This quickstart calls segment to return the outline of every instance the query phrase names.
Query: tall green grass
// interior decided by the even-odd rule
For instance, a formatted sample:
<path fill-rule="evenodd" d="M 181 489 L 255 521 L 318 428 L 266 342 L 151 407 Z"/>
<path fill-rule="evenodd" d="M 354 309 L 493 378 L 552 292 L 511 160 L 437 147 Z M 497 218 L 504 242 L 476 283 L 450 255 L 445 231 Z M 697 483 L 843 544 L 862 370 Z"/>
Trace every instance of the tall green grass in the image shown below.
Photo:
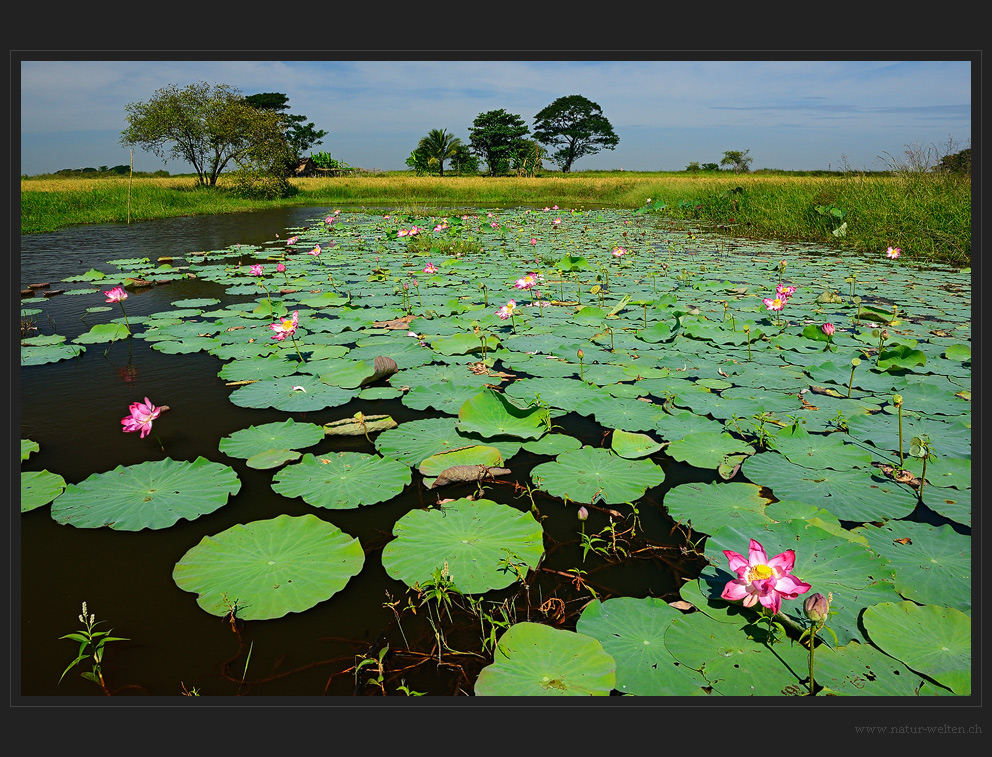
<path fill-rule="evenodd" d="M 80 179 L 23 179 L 21 183 L 21 234 L 39 233 L 77 224 L 136 221 L 183 215 L 216 214 L 280 206 L 377 206 L 428 212 L 435 208 L 489 206 L 501 207 L 532 206 L 643 208 L 649 197 L 664 216 L 709 225 L 730 234 L 743 237 L 818 242 L 866 254 L 882 254 L 890 245 L 902 248 L 908 259 L 964 266 L 971 264 L 971 178 L 942 173 L 846 174 L 827 176 L 800 175 L 648 173 L 631 172 L 556 174 L 533 177 L 417 177 L 403 171 L 382 175 L 291 180 L 296 192 L 292 197 L 274 200 L 249 200 L 236 197 L 222 181 L 216 188 L 201 188 L 190 178 L 136 178 L 130 185 L 126 178 Z M 841 224 L 836 218 L 815 212 L 818 205 L 843 209 L 846 234 L 839 237 L 832 232 Z"/>

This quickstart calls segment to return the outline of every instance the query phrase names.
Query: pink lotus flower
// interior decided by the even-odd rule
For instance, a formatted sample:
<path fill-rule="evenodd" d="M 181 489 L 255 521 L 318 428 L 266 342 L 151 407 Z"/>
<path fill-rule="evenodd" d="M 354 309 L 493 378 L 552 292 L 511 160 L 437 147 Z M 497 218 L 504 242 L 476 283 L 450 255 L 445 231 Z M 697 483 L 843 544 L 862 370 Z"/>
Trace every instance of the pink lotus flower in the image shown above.
<path fill-rule="evenodd" d="M 139 402 L 132 403 L 129 408 L 130 414 L 121 420 L 124 432 L 133 432 L 140 431 L 140 438 L 144 438 L 151 430 L 153 420 L 159 417 L 162 409 L 153 405 L 146 396 L 143 403 Z"/>
<path fill-rule="evenodd" d="M 276 268 L 277 272 L 278 272 L 282 273 L 286 271 L 286 266 L 282 263 L 281 262 L 277 264 Z"/>
<path fill-rule="evenodd" d="M 298 236 L 292 236 L 288 238 L 287 237 L 286 244 L 287 246 L 291 246 L 297 242 L 298 240 Z"/>
<path fill-rule="evenodd" d="M 537 285 L 542 277 L 538 274 L 529 273 L 517 280 L 514 285 L 515 289 L 528 290 Z"/>
<path fill-rule="evenodd" d="M 553 225 L 557 227 L 558 226 L 561 224 L 561 219 L 559 218 L 557 218 L 552 221 Z"/>
<path fill-rule="evenodd" d="M 293 336 L 299 325 L 299 316 L 298 311 L 294 311 L 290 319 L 285 319 L 279 322 L 271 324 L 270 327 L 275 333 L 271 338 L 281 342 L 288 336 Z"/>
<path fill-rule="evenodd" d="M 263 273 L 263 266 L 259 264 L 251 266 L 249 270 L 250 275 L 255 276 L 261 276 Z"/>
<path fill-rule="evenodd" d="M 333 215 L 328 215 L 324 220 L 325 224 L 331 224 L 336 223 L 338 219 Z"/>
<path fill-rule="evenodd" d="M 777 555 L 769 560 L 765 551 L 759 542 L 751 538 L 749 546 L 749 555 L 747 559 L 737 552 L 724 550 L 731 570 L 738 576 L 727 583 L 721 595 L 726 600 L 743 600 L 744 607 L 752 607 L 758 603 L 776 613 L 780 611 L 782 599 L 794 599 L 810 590 L 811 585 L 791 575 L 795 560 L 795 552 L 791 549 Z"/>
<path fill-rule="evenodd" d="M 897 247 L 895 248 L 890 246 L 886 253 L 886 257 L 890 259 L 894 259 L 898 258 L 901 254 L 901 249 Z"/>
<path fill-rule="evenodd" d="M 782 286 L 781 284 L 777 286 L 776 291 L 777 295 L 785 300 L 786 300 L 794 294 L 796 290 L 796 286 Z"/>
<path fill-rule="evenodd" d="M 119 302 L 127 298 L 128 295 L 122 286 L 118 285 L 110 290 L 106 290 L 102 292 L 107 296 L 106 302 Z"/>
<path fill-rule="evenodd" d="M 322 252 L 322 250 L 319 244 L 316 244 L 314 248 L 310 251 L 309 250 L 308 254 L 316 257 L 317 256 Z"/>
<path fill-rule="evenodd" d="M 538 242 L 537 239 L 532 237 L 530 241 L 530 244 L 533 245 L 537 245 Z"/>
<path fill-rule="evenodd" d="M 437 269 L 432 263 L 428 262 L 428 264 L 424 267 L 423 272 L 425 273 L 432 274 L 437 273 Z"/>
<path fill-rule="evenodd" d="M 768 311 L 780 311 L 784 308 L 786 300 L 780 296 L 775 298 L 764 298 L 762 301 Z"/>
<path fill-rule="evenodd" d="M 516 302 L 512 299 L 507 302 L 506 305 L 498 309 L 495 314 L 502 320 L 505 320 L 511 317 L 516 307 Z"/>
<path fill-rule="evenodd" d="M 824 323 L 821 327 L 822 332 L 829 337 L 835 333 L 835 326 L 831 323 Z"/>
<path fill-rule="evenodd" d="M 627 254 L 627 250 L 624 248 L 619 246 L 612 249 L 612 255 L 617 258 L 620 258 L 626 254 Z"/>
<path fill-rule="evenodd" d="M 397 233 L 397 237 L 405 237 L 409 235 L 409 231 L 405 229 L 399 229 Z"/>

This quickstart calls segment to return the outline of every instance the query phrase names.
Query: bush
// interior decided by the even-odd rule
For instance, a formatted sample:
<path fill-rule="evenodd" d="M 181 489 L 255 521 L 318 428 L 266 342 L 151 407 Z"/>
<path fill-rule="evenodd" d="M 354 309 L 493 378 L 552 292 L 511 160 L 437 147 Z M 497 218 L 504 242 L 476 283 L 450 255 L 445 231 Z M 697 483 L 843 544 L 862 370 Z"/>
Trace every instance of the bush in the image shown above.
<path fill-rule="evenodd" d="M 287 178 L 261 174 L 251 171 L 235 171 L 230 175 L 231 181 L 231 193 L 240 198 L 254 200 L 269 200 L 285 198 L 297 193 L 298 189 L 291 184 Z"/>

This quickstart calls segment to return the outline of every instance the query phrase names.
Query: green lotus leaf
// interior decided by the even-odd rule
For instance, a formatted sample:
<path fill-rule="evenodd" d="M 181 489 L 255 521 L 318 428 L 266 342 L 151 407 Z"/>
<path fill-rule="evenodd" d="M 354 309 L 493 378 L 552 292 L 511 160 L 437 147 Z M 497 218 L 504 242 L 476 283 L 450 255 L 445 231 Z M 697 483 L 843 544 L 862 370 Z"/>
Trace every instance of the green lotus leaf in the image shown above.
<path fill-rule="evenodd" d="M 871 642 L 887 654 L 902 662 L 911 669 L 934 680 L 959 695 L 971 695 L 971 618 L 957 609 L 930 604 L 921 606 L 910 601 L 877 604 L 865 610 L 863 621 Z"/>
<path fill-rule="evenodd" d="M 389 381 L 395 387 L 410 386 L 411 392 L 418 387 L 430 388 L 448 382 L 459 387 L 468 386 L 475 387 L 477 392 L 483 385 L 499 383 L 500 378 L 483 375 L 478 375 L 470 371 L 465 365 L 457 364 L 444 364 L 435 363 L 416 367 L 406 368 L 393 375 Z"/>
<path fill-rule="evenodd" d="M 405 406 L 418 410 L 424 410 L 432 408 L 446 414 L 456 415 L 464 404 L 479 393 L 479 385 L 456 384 L 449 381 L 429 386 L 425 385 L 418 385 L 403 395 L 402 402 Z"/>
<path fill-rule="evenodd" d="M 430 418 L 402 423 L 396 428 L 383 431 L 375 440 L 376 448 L 381 454 L 401 461 L 412 467 L 418 467 L 421 461 L 437 453 L 456 448 L 482 443 L 499 448 L 505 462 L 519 451 L 522 442 L 514 439 L 491 440 L 483 438 L 476 434 L 466 434 L 459 431 L 456 425 L 458 420 L 449 416 L 444 418 Z"/>
<path fill-rule="evenodd" d="M 40 449 L 39 443 L 26 439 L 21 439 L 20 444 L 20 457 L 21 461 L 28 459 L 29 456 Z"/>
<path fill-rule="evenodd" d="M 535 568 L 543 555 L 543 530 L 531 513 L 485 499 L 457 499 L 440 509 L 412 510 L 397 521 L 393 527 L 394 539 L 383 548 L 382 565 L 388 575 L 412 587 L 432 580 L 435 573 L 446 565 L 455 587 L 462 594 L 478 594 L 508 586 L 519 580 L 517 572 Z"/>
<path fill-rule="evenodd" d="M 601 397 L 601 391 L 576 377 L 566 377 L 550 377 L 518 379 L 506 386 L 505 394 L 513 399 L 525 402 L 538 401 L 546 403 L 549 407 L 566 411 L 576 411 L 579 405 L 586 400 Z"/>
<path fill-rule="evenodd" d="M 85 347 L 80 345 L 59 344 L 51 345 L 21 347 L 20 354 L 20 366 L 37 365 L 51 363 L 79 356 L 85 351 Z"/>
<path fill-rule="evenodd" d="M 864 536 L 872 549 L 888 561 L 888 567 L 895 571 L 894 586 L 901 596 L 921 604 L 943 605 L 970 614 L 972 603 L 972 561 L 971 538 L 957 533 L 951 526 L 934 527 L 928 524 L 909 521 L 890 521 L 880 526 L 869 524 L 855 530 Z"/>
<path fill-rule="evenodd" d="M 944 353 L 946 359 L 962 362 L 971 362 L 971 347 L 967 344 L 955 343 L 948 346 Z"/>
<path fill-rule="evenodd" d="M 663 469 L 649 460 L 626 460 L 606 449 L 584 447 L 578 450 L 561 454 L 553 461 L 539 464 L 532 469 L 531 477 L 536 487 L 554 496 L 574 502 L 592 504 L 598 501 L 608 504 L 614 504 L 637 501 L 649 489 L 662 483 L 665 477 Z"/>
<path fill-rule="evenodd" d="M 99 324 L 95 325 L 87 332 L 81 334 L 71 341 L 77 344 L 92 344 L 119 341 L 130 336 L 131 332 L 124 323 L 112 323 L 108 324 Z"/>
<path fill-rule="evenodd" d="M 228 499 L 240 490 L 241 484 L 234 470 L 227 466 L 199 457 L 192 462 L 171 460 L 150 461 L 131 466 L 118 466 L 110 472 L 93 474 L 78 484 L 70 484 L 64 493 L 53 502 L 51 515 L 58 523 L 83 528 L 109 527 L 115 530 L 133 531 L 168 528 L 181 519 L 194 520 L 202 515 L 214 512 L 227 503 Z"/>
<path fill-rule="evenodd" d="M 418 467 L 422 476 L 435 477 L 451 466 L 473 465 L 481 465 L 489 467 L 496 467 L 501 466 L 503 462 L 501 453 L 497 448 L 484 445 L 471 445 L 463 448 L 441 452 L 423 460 Z"/>
<path fill-rule="evenodd" d="M 701 433 L 690 434 L 670 443 L 666 451 L 669 456 L 697 468 L 714 469 L 724 463 L 729 457 L 741 455 L 745 456 L 753 454 L 755 450 L 752 446 L 725 433 L 699 432 Z"/>
<path fill-rule="evenodd" d="M 792 463 L 811 469 L 821 469 L 848 470 L 852 468 L 868 468 L 872 461 L 872 455 L 862 447 L 845 441 L 843 434 L 816 435 L 808 433 L 801 425 L 794 430 L 770 436 L 768 440 L 769 447 L 777 451 Z"/>
<path fill-rule="evenodd" d="M 761 496 L 761 487 L 753 484 L 737 482 L 723 483 L 719 482 L 703 483 L 693 482 L 676 485 L 666 493 L 664 500 L 665 507 L 671 517 L 678 522 L 690 522 L 695 531 L 711 534 L 725 524 L 733 524 L 740 529 L 759 528 L 775 522 L 764 510 L 771 500 Z"/>
<path fill-rule="evenodd" d="M 312 515 L 294 517 L 284 514 L 273 519 L 236 525 L 214 536 L 206 536 L 176 563 L 172 576 L 178 588 L 197 594 L 197 604 L 209 614 L 224 617 L 236 609 L 236 617 L 243 620 L 267 620 L 305 611 L 330 598 L 344 588 L 352 577 L 361 571 L 366 558 L 358 540 L 342 532 L 339 528 Z"/>
<path fill-rule="evenodd" d="M 355 391 L 325 384 L 316 377 L 297 375 L 258 381 L 238 388 L 229 395 L 231 402 L 241 407 L 258 408 L 270 407 L 289 412 L 307 412 L 345 405 L 358 394 Z"/>
<path fill-rule="evenodd" d="M 247 458 L 246 465 L 251 468 L 258 469 L 267 469 L 280 467 L 288 462 L 297 460 L 301 457 L 301 453 L 286 449 L 270 449 L 255 454 Z"/>
<path fill-rule="evenodd" d="M 21 471 L 20 496 L 21 504 L 20 508 L 22 513 L 30 511 L 50 503 L 63 493 L 66 487 L 64 477 L 46 470 L 40 471 Z"/>
<path fill-rule="evenodd" d="M 241 359 L 235 360 L 227 364 L 219 371 L 218 376 L 227 381 L 255 381 L 287 376 L 296 372 L 299 365 L 298 361 L 288 360 L 281 354 L 269 354 L 248 357 Z"/>
<path fill-rule="evenodd" d="M 617 428 L 611 435 L 611 450 L 621 457 L 629 459 L 637 459 L 649 456 L 668 446 L 664 443 L 656 442 L 653 438 L 646 434 L 628 432 Z"/>
<path fill-rule="evenodd" d="M 296 450 L 312 446 L 322 441 L 325 435 L 323 428 L 317 424 L 296 422 L 291 417 L 281 422 L 274 422 L 237 431 L 220 440 L 219 450 L 232 457 L 246 459 L 269 450 Z"/>
<path fill-rule="evenodd" d="M 805 468 L 789 461 L 778 452 L 764 452 L 749 457 L 743 462 L 741 472 L 752 483 L 768 487 L 777 499 L 805 501 L 824 508 L 842 520 L 857 522 L 877 521 L 908 516 L 916 508 L 917 494 L 908 486 L 896 483 L 871 469 L 834 470 Z"/>
<path fill-rule="evenodd" d="M 931 418 L 908 418 L 904 416 L 902 424 L 902 440 L 904 456 L 910 449 L 909 441 L 915 436 L 929 436 L 934 453 L 939 456 L 948 456 L 970 459 L 972 430 L 969 423 L 958 421 L 947 422 Z M 872 442 L 875 447 L 898 454 L 900 437 L 898 419 L 887 413 L 884 417 L 866 416 L 856 416 L 848 418 L 847 424 L 851 438 Z"/>
<path fill-rule="evenodd" d="M 883 347 L 879 354 L 876 366 L 878 370 L 884 371 L 900 370 L 925 365 L 926 361 L 926 354 L 920 350 L 912 348 L 904 344 L 897 344 L 892 347 Z"/>
<path fill-rule="evenodd" d="M 530 622 L 521 622 L 512 626 L 499 639 L 492 664 L 482 669 L 475 683 L 474 692 L 476 696 L 608 696 L 616 685 L 616 663 L 598 640 L 586 635 Z"/>
<path fill-rule="evenodd" d="M 575 409 L 576 413 L 594 417 L 597 422 L 607 428 L 619 429 L 630 432 L 636 432 L 654 430 L 657 426 L 660 418 L 664 416 L 664 409 L 659 405 L 634 399 L 619 399 L 607 394 L 601 393 L 598 397 L 581 402 Z"/>
<path fill-rule="evenodd" d="M 572 451 L 579 449 L 582 445 L 581 441 L 572 436 L 561 433 L 549 433 L 542 437 L 538 440 L 524 443 L 521 448 L 533 454 L 552 456 L 556 456 L 565 452 Z"/>
<path fill-rule="evenodd" d="M 835 696 L 917 696 L 924 679 L 901 663 L 868 643 L 850 642 L 844 646 L 838 647 L 818 645 L 814 661 L 814 676 L 816 684 L 823 687 L 820 695 Z"/>
<path fill-rule="evenodd" d="M 597 639 L 616 662 L 616 678 L 615 689 L 623 694 L 649 696 L 685 696 L 704 695 L 705 678 L 677 662 L 665 645 L 664 636 L 669 626 L 683 617 L 682 613 L 660 599 L 652 597 L 639 598 L 618 597 L 612 599 L 590 602 L 583 610 L 576 626 L 577 632 Z"/>
<path fill-rule="evenodd" d="M 474 433 L 484 437 L 507 436 L 526 439 L 538 439 L 550 429 L 550 415 L 548 409 L 540 407 L 521 408 L 509 401 L 503 394 L 487 388 L 463 404 L 458 413 L 458 430 L 465 433 Z"/>
<path fill-rule="evenodd" d="M 287 466 L 274 475 L 272 487 L 274 491 L 288 497 L 300 497 L 310 505 L 331 509 L 347 509 L 386 501 L 398 495 L 413 480 L 409 466 L 395 460 L 358 452 L 338 452 L 320 456 L 306 453 L 298 463 Z"/>

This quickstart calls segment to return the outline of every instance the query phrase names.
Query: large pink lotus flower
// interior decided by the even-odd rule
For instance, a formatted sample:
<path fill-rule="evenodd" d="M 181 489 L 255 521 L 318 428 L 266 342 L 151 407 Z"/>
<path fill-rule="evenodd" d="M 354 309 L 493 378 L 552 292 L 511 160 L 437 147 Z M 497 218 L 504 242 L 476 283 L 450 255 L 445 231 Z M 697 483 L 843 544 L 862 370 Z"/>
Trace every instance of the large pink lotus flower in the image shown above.
<path fill-rule="evenodd" d="M 250 266 L 249 273 L 252 276 L 261 276 L 263 273 L 263 266 L 260 264 Z"/>
<path fill-rule="evenodd" d="M 778 296 L 775 298 L 764 298 L 762 301 L 768 311 L 782 311 L 787 300 L 782 297 Z"/>
<path fill-rule="evenodd" d="M 770 559 L 761 544 L 752 538 L 749 545 L 749 555 L 747 559 L 739 553 L 729 550 L 723 550 L 731 569 L 738 577 L 727 583 L 721 595 L 725 600 L 742 600 L 745 607 L 752 607 L 759 603 L 776 614 L 780 611 L 782 599 L 794 599 L 810 590 L 811 586 L 794 576 L 790 575 L 795 563 L 795 552 L 790 549 Z"/>
<path fill-rule="evenodd" d="M 834 324 L 827 322 L 822 325 L 821 329 L 824 334 L 829 337 L 835 333 L 835 328 Z"/>
<path fill-rule="evenodd" d="M 784 286 L 780 284 L 776 289 L 776 294 L 782 299 L 787 301 L 790 296 L 796 292 L 796 286 Z"/>
<path fill-rule="evenodd" d="M 298 236 L 293 236 L 287 238 L 286 243 L 287 246 L 291 246 L 295 244 L 298 240 Z"/>
<path fill-rule="evenodd" d="M 897 247 L 895 248 L 890 246 L 886 253 L 886 257 L 890 259 L 897 259 L 901 254 L 901 249 Z"/>
<path fill-rule="evenodd" d="M 139 402 L 132 403 L 129 408 L 130 414 L 121 420 L 124 432 L 133 432 L 140 431 L 140 438 L 144 438 L 151 430 L 153 420 L 159 417 L 162 409 L 153 405 L 146 396 L 143 403 Z"/>
<path fill-rule="evenodd" d="M 106 302 L 120 302 L 128 297 L 127 292 L 119 285 L 109 290 L 102 291 L 107 297 Z"/>
<path fill-rule="evenodd" d="M 286 266 L 281 262 L 276 265 L 276 270 L 281 273 L 286 271 Z"/>
<path fill-rule="evenodd" d="M 538 284 L 543 277 L 535 273 L 529 273 L 516 281 L 514 285 L 515 289 L 526 290 L 531 289 Z"/>
<path fill-rule="evenodd" d="M 290 319 L 285 319 L 279 322 L 271 324 L 270 327 L 275 333 L 271 338 L 281 342 L 288 336 L 293 336 L 299 325 L 299 316 L 298 311 L 294 311 Z"/>

